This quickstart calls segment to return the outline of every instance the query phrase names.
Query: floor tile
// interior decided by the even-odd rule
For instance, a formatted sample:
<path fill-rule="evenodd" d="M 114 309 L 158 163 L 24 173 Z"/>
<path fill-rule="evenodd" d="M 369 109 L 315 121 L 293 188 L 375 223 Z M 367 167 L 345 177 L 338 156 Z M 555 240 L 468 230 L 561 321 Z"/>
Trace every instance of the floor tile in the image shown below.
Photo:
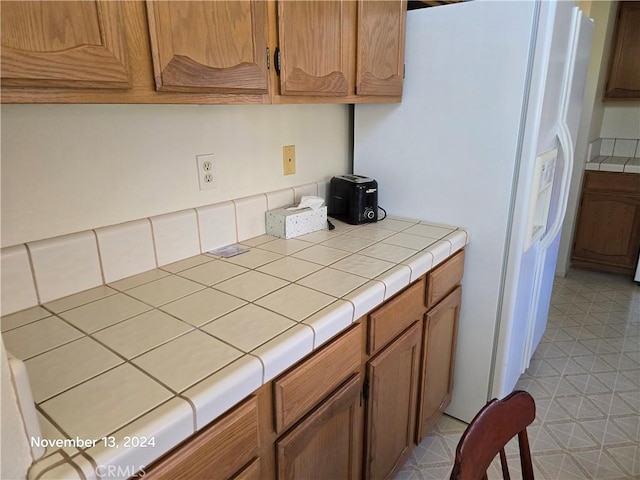
<path fill-rule="evenodd" d="M 630 479 L 640 477 L 640 341 L 638 334 L 640 327 L 640 290 L 629 278 L 619 275 L 576 270 L 570 270 L 566 277 L 555 277 L 547 330 L 534 355 L 530 366 L 518 382 L 517 387 L 528 390 L 536 400 L 537 415 L 533 425 L 528 428 L 536 478 L 554 480 L 583 479 Z M 440 419 L 395 478 L 448 478 L 454 460 L 446 461 L 447 449 L 454 450 L 462 432 L 446 435 L 440 432 Z M 431 454 L 440 463 L 428 463 Z"/>

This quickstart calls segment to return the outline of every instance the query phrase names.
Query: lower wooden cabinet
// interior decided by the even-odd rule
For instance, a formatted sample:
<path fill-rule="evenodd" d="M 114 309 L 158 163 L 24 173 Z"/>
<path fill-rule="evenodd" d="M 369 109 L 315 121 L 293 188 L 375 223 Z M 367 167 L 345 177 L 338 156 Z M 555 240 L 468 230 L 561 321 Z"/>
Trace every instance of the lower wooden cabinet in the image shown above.
<path fill-rule="evenodd" d="M 252 473 L 256 471 L 254 463 L 259 453 L 258 411 L 257 397 L 253 396 L 241 404 L 162 458 L 145 471 L 145 478 L 155 480 L 222 480 L 234 478 L 237 474 L 246 479 L 253 478 Z"/>
<path fill-rule="evenodd" d="M 361 389 L 359 375 L 354 375 L 315 410 L 276 442 L 277 468 L 277 476 L 278 480 L 319 479 L 356 479 L 360 477 L 361 441 L 360 429 L 362 408 L 360 395 Z"/>
<path fill-rule="evenodd" d="M 458 323 L 461 300 L 462 287 L 458 287 L 433 308 L 426 313 L 424 324 L 423 349 L 419 413 L 419 421 L 417 427 L 416 444 L 420 442 L 427 434 L 433 425 L 442 414 L 451 401 L 453 386 L 453 377 Z"/>
<path fill-rule="evenodd" d="M 246 400 L 184 442 L 145 470 L 145 479 L 269 480 L 328 479 L 380 479 L 393 477 L 451 400 L 455 345 L 461 296 L 460 280 L 462 276 L 464 255 L 461 251 L 413 283 L 308 356 L 257 390 Z"/>
<path fill-rule="evenodd" d="M 581 204 L 579 210 L 572 254 L 572 265 L 623 273 L 634 273 L 640 249 L 640 175 L 629 173 L 605 172 L 586 172 Z"/>
<path fill-rule="evenodd" d="M 401 335 L 367 363 L 367 378 L 368 390 L 365 444 L 365 478 L 370 479 L 390 478 L 404 463 L 414 446 L 414 438 L 420 362 L 422 321 L 419 317 L 416 322 Z"/>

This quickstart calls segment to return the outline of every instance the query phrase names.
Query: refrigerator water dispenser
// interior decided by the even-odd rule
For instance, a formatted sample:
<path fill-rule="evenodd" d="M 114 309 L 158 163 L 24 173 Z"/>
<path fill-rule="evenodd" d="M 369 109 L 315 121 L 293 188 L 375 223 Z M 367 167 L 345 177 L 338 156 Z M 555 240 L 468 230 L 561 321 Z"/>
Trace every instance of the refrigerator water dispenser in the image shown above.
<path fill-rule="evenodd" d="M 528 250 L 534 242 L 541 238 L 546 229 L 547 221 L 551 204 L 553 184 L 555 170 L 558 151 L 554 149 L 536 157 L 535 162 L 533 181 L 527 221 L 524 251 Z"/>

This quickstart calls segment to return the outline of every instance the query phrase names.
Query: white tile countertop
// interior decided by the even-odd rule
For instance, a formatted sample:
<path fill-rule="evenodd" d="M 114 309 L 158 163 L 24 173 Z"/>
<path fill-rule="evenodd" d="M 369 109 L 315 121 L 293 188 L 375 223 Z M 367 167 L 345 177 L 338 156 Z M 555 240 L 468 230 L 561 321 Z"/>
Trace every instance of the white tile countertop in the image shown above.
<path fill-rule="evenodd" d="M 640 173 L 640 158 L 636 157 L 612 156 L 596 156 L 586 163 L 585 170 L 627 173 Z"/>
<path fill-rule="evenodd" d="M 125 478 L 145 467 L 354 322 L 469 243 L 465 229 L 389 217 L 378 223 L 355 227 L 335 220 L 335 231 L 323 230 L 289 240 L 263 235 L 241 242 L 251 250 L 235 257 L 221 258 L 209 254 L 199 255 L 12 314 L 0 319 L 6 349 L 26 363 L 43 438 L 61 443 L 66 439 L 90 440 L 96 445 L 74 445 L 75 441 L 49 447 L 45 456 L 31 467 L 29 479 L 102 479 L 109 471 L 109 478 Z"/>

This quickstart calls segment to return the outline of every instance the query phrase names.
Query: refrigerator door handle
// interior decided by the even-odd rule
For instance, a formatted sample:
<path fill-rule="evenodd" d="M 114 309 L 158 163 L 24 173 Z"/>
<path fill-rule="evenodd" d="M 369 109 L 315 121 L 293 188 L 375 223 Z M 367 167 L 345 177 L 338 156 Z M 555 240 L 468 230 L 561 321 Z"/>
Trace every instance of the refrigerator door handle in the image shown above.
<path fill-rule="evenodd" d="M 580 36 L 580 9 L 574 5 L 572 14 L 570 42 L 567 54 L 568 61 L 563 80 L 563 88 L 557 135 L 564 160 L 564 167 L 560 186 L 559 203 L 554 220 L 547 232 L 541 239 L 540 243 L 541 249 L 546 250 L 561 231 L 567 208 L 571 176 L 574 165 L 574 147 L 570 130 L 567 122 L 571 93 L 571 89 L 576 63 L 576 58 Z"/>
<path fill-rule="evenodd" d="M 564 160 L 564 167 L 560 186 L 561 192 L 559 196 L 559 202 L 555 218 L 548 230 L 541 240 L 541 248 L 544 249 L 548 248 L 560 231 L 566 214 L 568 199 L 568 191 L 570 186 L 571 174 L 574 163 L 574 151 L 568 127 L 564 123 L 558 124 L 558 131 L 557 135 Z"/>

